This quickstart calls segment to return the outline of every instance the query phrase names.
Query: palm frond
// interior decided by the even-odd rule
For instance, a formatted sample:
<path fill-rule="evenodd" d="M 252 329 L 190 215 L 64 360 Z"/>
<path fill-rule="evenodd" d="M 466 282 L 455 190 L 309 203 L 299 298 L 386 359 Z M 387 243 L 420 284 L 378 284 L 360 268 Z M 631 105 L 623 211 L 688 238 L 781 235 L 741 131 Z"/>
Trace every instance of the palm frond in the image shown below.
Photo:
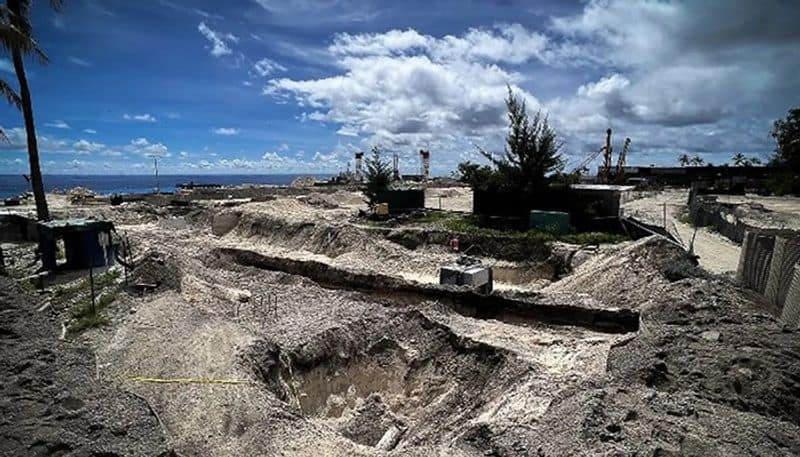
<path fill-rule="evenodd" d="M 14 105 L 17 109 L 21 109 L 21 100 L 19 96 L 13 88 L 4 80 L 0 79 L 0 94 L 6 98 L 9 104 Z"/>
<path fill-rule="evenodd" d="M 3 23 L 0 27 L 0 46 L 10 52 L 18 50 L 24 55 L 34 55 L 43 63 L 48 63 L 48 57 L 39 46 L 35 39 L 28 34 L 24 33 L 21 29 L 14 25 L 9 23 Z"/>

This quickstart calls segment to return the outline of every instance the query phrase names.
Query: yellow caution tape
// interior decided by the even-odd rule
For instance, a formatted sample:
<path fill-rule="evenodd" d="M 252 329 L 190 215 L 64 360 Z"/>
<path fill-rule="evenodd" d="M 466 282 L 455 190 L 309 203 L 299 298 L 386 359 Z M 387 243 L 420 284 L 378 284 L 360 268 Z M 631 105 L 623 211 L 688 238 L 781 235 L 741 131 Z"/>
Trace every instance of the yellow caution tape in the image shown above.
<path fill-rule="evenodd" d="M 226 379 L 195 378 L 156 378 L 137 376 L 127 378 L 130 380 L 137 382 L 164 383 L 177 383 L 186 384 L 190 383 L 209 384 L 250 384 L 251 382 L 246 380 Z"/>

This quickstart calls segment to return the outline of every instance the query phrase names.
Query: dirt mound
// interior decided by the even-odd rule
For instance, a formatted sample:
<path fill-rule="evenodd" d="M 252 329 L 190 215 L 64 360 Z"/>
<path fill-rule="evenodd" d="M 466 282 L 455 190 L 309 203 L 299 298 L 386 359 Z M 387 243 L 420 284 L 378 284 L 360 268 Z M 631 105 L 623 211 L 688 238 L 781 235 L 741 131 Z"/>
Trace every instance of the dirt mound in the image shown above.
<path fill-rule="evenodd" d="M 718 280 L 687 279 L 672 284 L 667 292 L 644 310 L 645 332 L 642 336 L 612 351 L 608 367 L 617 377 L 638 380 L 649 387 L 665 392 L 693 391 L 706 400 L 745 412 L 753 412 L 798 424 L 800 420 L 800 340 L 797 332 L 785 331 L 773 317 L 756 310 L 758 305 L 743 299 L 743 295 L 729 284 Z"/>
<path fill-rule="evenodd" d="M 0 277 L 0 310 L 3 316 L 0 332 L 0 377 L 3 381 L 0 385 L 0 456 L 42 455 L 120 456 L 137 455 L 167 456 L 173 454 L 167 449 L 160 425 L 147 403 L 133 394 L 119 390 L 96 380 L 95 360 L 91 350 L 82 344 L 58 340 L 58 330 L 55 323 L 45 319 L 45 314 L 35 312 L 36 298 L 27 295 L 6 278 Z"/>
<path fill-rule="evenodd" d="M 476 420 L 489 403 L 516 382 L 527 367 L 515 357 L 504 350 L 458 336 L 448 328 L 432 321 L 419 312 L 400 313 L 390 322 L 331 329 L 317 335 L 313 340 L 294 348 L 281 348 L 273 343 L 263 342 L 254 345 L 248 353 L 249 362 L 268 390 L 309 417 L 327 420 L 343 435 L 361 444 L 389 449 L 399 447 L 448 443 L 456 438 Z"/>
<path fill-rule="evenodd" d="M 236 235 L 248 238 L 259 237 L 259 242 L 328 256 L 333 258 L 355 250 L 362 250 L 368 247 L 375 247 L 372 238 L 362 230 L 351 225 L 303 222 L 299 223 L 268 215 L 255 216 L 248 214 L 243 214 L 235 230 Z"/>
<path fill-rule="evenodd" d="M 181 265 L 173 255 L 168 254 L 156 251 L 149 251 L 134 262 L 134 266 L 129 276 L 131 284 L 142 284 L 155 286 L 156 289 L 162 288 L 174 290 L 180 290 L 183 275 Z"/>
<path fill-rule="evenodd" d="M 569 275 L 543 289 L 542 293 L 549 294 L 579 293 L 587 295 L 609 307 L 630 308 L 638 308 L 666 287 L 672 279 L 680 279 L 680 271 L 686 270 L 686 276 L 691 275 L 686 268 L 680 268 L 673 272 L 673 264 L 691 265 L 682 249 L 659 237 L 652 236 L 635 241 L 608 248 L 582 263 Z"/>

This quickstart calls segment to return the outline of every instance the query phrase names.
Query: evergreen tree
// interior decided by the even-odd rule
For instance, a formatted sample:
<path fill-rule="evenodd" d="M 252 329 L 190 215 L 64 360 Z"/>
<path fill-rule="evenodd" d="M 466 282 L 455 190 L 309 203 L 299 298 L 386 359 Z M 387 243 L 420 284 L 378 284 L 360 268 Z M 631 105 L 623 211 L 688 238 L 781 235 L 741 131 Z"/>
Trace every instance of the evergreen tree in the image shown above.
<path fill-rule="evenodd" d="M 562 143 L 558 140 L 556 132 L 549 124 L 547 116 L 539 110 L 529 119 L 524 99 L 516 96 L 509 86 L 506 102 L 509 122 L 509 131 L 507 135 L 504 155 L 499 158 L 488 152 L 480 150 L 483 155 L 494 164 L 508 189 L 531 193 L 544 188 L 548 182 L 548 176 L 558 173 L 563 170 L 564 160 L 560 153 Z"/>
<path fill-rule="evenodd" d="M 378 193 L 388 189 L 392 179 L 392 166 L 381 158 L 381 152 L 379 147 L 375 146 L 372 149 L 372 155 L 365 160 L 366 168 L 365 178 L 366 184 L 366 193 L 371 203 L 375 203 Z"/>

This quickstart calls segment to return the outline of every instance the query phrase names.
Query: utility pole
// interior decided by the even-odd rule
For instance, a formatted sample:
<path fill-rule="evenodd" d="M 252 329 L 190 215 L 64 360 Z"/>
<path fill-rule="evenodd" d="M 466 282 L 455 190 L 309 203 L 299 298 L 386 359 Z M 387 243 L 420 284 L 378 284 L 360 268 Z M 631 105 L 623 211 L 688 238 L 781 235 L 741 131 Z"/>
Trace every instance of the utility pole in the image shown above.
<path fill-rule="evenodd" d="M 159 189 L 158 168 L 158 156 L 153 154 L 154 164 L 154 165 L 155 187 L 155 189 L 154 187 L 155 193 L 159 193 Z"/>

